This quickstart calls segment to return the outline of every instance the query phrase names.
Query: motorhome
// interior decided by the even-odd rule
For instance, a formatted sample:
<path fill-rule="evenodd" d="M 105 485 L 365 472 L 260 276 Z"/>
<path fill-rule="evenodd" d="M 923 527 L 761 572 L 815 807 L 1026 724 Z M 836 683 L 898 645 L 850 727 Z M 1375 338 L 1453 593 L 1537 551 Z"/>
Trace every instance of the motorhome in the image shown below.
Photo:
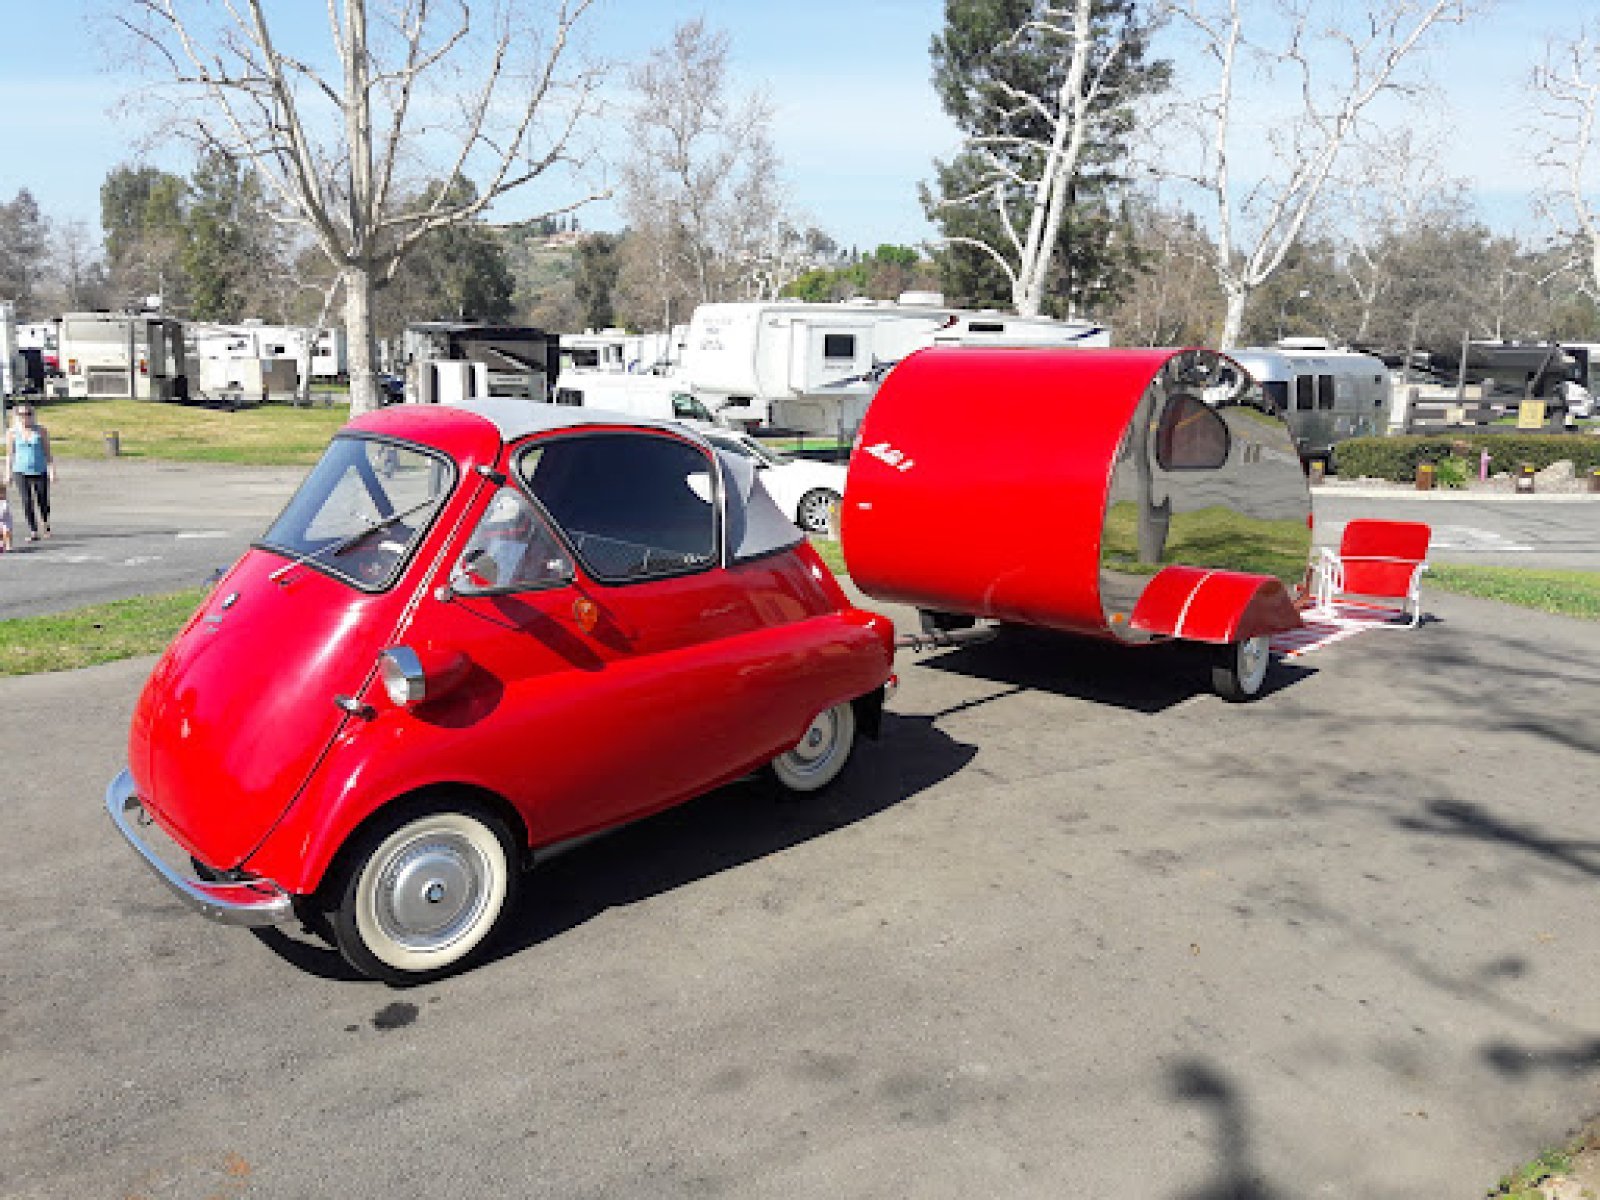
<path fill-rule="evenodd" d="M 1388 427 L 1391 387 L 1387 368 L 1378 357 L 1334 348 L 1322 339 L 1290 338 L 1272 347 L 1238 349 L 1230 355 L 1260 383 L 1266 400 L 1284 415 L 1302 460 L 1328 462 L 1338 442 L 1350 437 L 1383 435 Z"/>
<path fill-rule="evenodd" d="M 443 398 L 434 385 L 443 380 L 464 399 L 482 396 L 550 402 L 559 370 L 559 337 L 534 327 L 452 322 L 424 322 L 409 324 L 404 333 L 404 354 L 407 398 L 414 402 L 436 402 Z M 453 367 L 442 372 L 437 363 L 479 363 L 484 367 L 481 373 L 468 369 L 465 375 Z M 457 375 L 462 387 L 454 387 Z M 474 382 L 481 374 L 482 384 Z"/>
<path fill-rule="evenodd" d="M 849 436 L 857 428 L 886 371 L 913 351 L 933 345 L 1002 346 L 1109 346 L 1109 329 L 1083 320 L 1060 320 L 949 308 L 938 293 L 906 293 L 896 302 L 811 303 L 792 301 L 703 304 L 693 314 L 682 363 L 674 373 L 723 423 L 776 426 L 803 432 Z"/>
<path fill-rule="evenodd" d="M 188 399 L 189 383 L 185 368 L 182 322 L 174 318 L 144 314 L 86 312 L 65 314 L 62 319 L 59 352 L 67 378 L 70 398 L 127 398 L 168 401 Z"/>

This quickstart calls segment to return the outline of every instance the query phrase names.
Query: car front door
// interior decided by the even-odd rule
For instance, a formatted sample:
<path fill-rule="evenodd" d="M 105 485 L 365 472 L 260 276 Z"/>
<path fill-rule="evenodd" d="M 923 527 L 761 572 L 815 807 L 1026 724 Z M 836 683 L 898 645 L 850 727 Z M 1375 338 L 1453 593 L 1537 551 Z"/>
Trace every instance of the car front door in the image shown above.
<path fill-rule="evenodd" d="M 703 448 L 667 433 L 623 430 L 565 435 L 535 441 L 511 457 L 513 476 L 490 502 L 458 562 L 449 600 L 428 599 L 428 624 L 465 652 L 481 678 L 461 693 L 481 711 L 461 713 L 484 743 L 496 763 L 493 785 L 525 811 L 537 843 L 582 834 L 687 798 L 753 765 L 775 736 L 760 712 L 751 712 L 780 660 L 743 585 L 720 564 L 716 470 Z"/>

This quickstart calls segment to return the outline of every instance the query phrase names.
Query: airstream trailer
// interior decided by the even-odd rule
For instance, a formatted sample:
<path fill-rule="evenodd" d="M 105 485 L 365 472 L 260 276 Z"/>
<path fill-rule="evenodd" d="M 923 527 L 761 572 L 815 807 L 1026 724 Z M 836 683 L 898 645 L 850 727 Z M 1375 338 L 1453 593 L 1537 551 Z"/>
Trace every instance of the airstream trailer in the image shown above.
<path fill-rule="evenodd" d="M 1217 646 L 1213 683 L 1230 700 L 1252 699 L 1265 685 L 1270 634 L 1298 627 L 1311 541 L 1310 496 L 1291 433 L 1257 384 L 1228 359 L 1207 350 L 932 348 L 910 356 L 889 375 L 867 415 L 851 465 L 840 519 L 844 556 L 855 584 L 872 597 L 915 605 L 936 626 L 987 618 L 1138 644 L 1174 637 Z"/>
<path fill-rule="evenodd" d="M 1284 414 L 1301 459 L 1330 461 L 1336 443 L 1350 437 L 1383 435 L 1386 431 L 1392 391 L 1386 365 L 1374 356 L 1332 349 L 1325 342 L 1309 340 L 1305 343 L 1235 350 L 1232 357 L 1255 377 L 1267 402 Z"/>

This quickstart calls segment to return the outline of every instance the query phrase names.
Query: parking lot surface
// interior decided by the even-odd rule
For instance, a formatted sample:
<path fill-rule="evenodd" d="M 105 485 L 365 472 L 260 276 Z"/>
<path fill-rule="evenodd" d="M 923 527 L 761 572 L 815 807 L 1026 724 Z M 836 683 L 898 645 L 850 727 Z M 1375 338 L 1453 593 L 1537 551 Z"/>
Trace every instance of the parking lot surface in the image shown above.
<path fill-rule="evenodd" d="M 537 871 L 491 960 L 460 978 L 401 992 L 353 979 L 311 939 L 223 929 L 186 913 L 117 839 L 99 799 L 121 762 L 128 714 L 151 660 L 0 682 L 8 837 L 0 841 L 5 1179 L 7 1197 L 1003 1197 L 1127 1196 L 1160 1200 L 1471 1197 L 1600 1106 L 1599 816 L 1600 633 L 1594 625 L 1424 592 L 1432 620 L 1413 633 L 1368 633 L 1280 669 L 1275 690 L 1255 705 L 1228 706 L 1206 692 L 1203 664 L 1177 647 L 1131 653 L 1027 634 L 968 649 L 907 659 L 881 742 L 867 742 L 832 791 L 797 803 L 752 780 L 569 853 Z"/>

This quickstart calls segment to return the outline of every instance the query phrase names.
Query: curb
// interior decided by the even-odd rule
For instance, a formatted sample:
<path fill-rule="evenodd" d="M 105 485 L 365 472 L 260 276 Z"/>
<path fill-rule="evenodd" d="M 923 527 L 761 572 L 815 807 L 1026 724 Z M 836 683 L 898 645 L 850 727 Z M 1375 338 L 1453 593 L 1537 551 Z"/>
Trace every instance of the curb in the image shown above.
<path fill-rule="evenodd" d="M 1387 498 L 1399 500 L 1414 500 L 1426 503 L 1457 499 L 1522 504 L 1573 504 L 1592 503 L 1600 499 L 1600 494 L 1581 492 L 1552 492 L 1524 494 L 1512 492 L 1481 490 L 1468 488 L 1419 490 L 1403 485 L 1392 486 L 1324 484 L 1310 487 L 1312 498 L 1344 496 L 1355 498 Z"/>

